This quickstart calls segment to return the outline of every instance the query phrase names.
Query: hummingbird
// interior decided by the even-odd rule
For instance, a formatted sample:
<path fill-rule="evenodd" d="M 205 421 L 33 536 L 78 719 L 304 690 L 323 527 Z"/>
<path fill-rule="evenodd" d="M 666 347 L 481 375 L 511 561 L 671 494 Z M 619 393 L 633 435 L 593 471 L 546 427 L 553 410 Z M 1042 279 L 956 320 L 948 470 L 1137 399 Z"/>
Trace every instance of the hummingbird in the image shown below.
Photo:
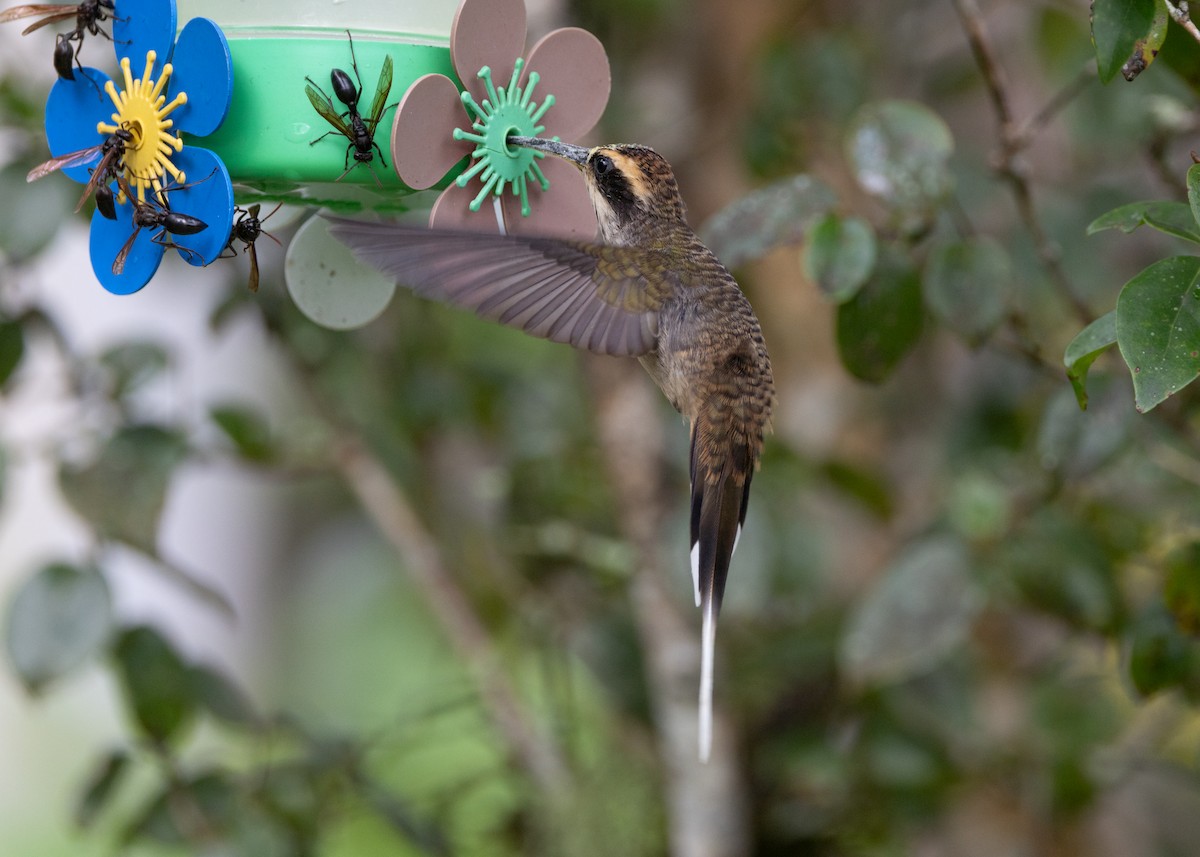
<path fill-rule="evenodd" d="M 440 232 L 394 224 L 332 219 L 331 231 L 362 260 L 420 295 L 455 305 L 536 336 L 602 354 L 637 357 L 670 402 L 690 422 L 691 564 L 695 601 L 702 614 L 698 734 L 700 758 L 707 760 L 711 747 L 715 632 L 731 560 L 745 519 L 752 476 L 758 465 L 775 398 L 771 364 L 758 319 L 733 276 L 687 224 L 685 206 L 670 164 L 652 148 L 629 143 L 588 148 L 535 137 L 509 136 L 508 143 L 563 158 L 582 171 L 598 222 L 599 242 L 494 234 Z"/>

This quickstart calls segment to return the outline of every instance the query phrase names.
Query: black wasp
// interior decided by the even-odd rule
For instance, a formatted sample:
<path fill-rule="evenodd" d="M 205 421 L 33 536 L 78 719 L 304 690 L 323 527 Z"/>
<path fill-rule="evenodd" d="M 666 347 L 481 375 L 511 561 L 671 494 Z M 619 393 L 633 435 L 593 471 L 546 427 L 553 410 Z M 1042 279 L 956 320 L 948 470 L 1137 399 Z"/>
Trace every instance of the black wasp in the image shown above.
<path fill-rule="evenodd" d="M 57 170 L 83 165 L 94 159 L 99 158 L 75 210 L 79 210 L 89 196 L 95 193 L 97 207 L 102 215 L 112 220 L 116 219 L 111 182 L 119 176 L 124 169 L 123 157 L 127 145 L 133 141 L 133 134 L 122 126 L 98 145 L 52 158 L 33 168 L 27 175 L 27 182 L 33 182 Z"/>
<path fill-rule="evenodd" d="M 259 283 L 259 270 L 255 242 L 260 235 L 265 235 L 277 244 L 282 246 L 276 238 L 262 228 L 262 224 L 277 212 L 283 203 L 278 204 L 266 217 L 259 218 L 260 205 L 256 203 L 245 209 L 238 207 L 234 210 L 239 216 L 232 229 L 229 243 L 224 250 L 229 251 L 228 257 L 223 250 L 220 258 L 236 258 L 237 252 L 234 246 L 234 240 L 240 240 L 244 245 L 243 252 L 248 253 L 250 260 L 249 290 L 256 293 Z"/>
<path fill-rule="evenodd" d="M 77 55 L 79 50 L 72 47 L 72 42 L 78 42 L 80 49 L 86 33 L 111 39 L 110 35 L 100 28 L 100 23 L 111 18 L 119 21 L 114 14 L 115 9 L 113 0 L 85 0 L 76 6 L 57 4 L 38 4 L 22 5 L 0 12 L 0 23 L 41 15 L 42 19 L 27 27 L 21 34 L 26 35 L 42 27 L 74 18 L 76 23 L 73 30 L 58 35 L 53 58 L 54 66 L 60 78 L 74 80 L 73 64 L 83 70 Z"/>
<path fill-rule="evenodd" d="M 117 182 L 127 198 L 134 206 L 133 216 L 134 230 L 115 258 L 112 267 L 113 274 L 119 275 L 123 272 L 127 258 L 141 229 L 162 228 L 160 232 L 152 237 L 152 241 L 169 248 L 174 248 L 190 256 L 196 255 L 194 251 L 172 242 L 166 237 L 167 232 L 174 235 L 194 235 L 207 228 L 207 224 L 198 218 L 172 211 L 167 200 L 167 189 L 161 190 L 161 202 L 152 195 L 149 201 L 142 201 L 136 198 L 123 177 L 118 177 Z M 200 182 L 194 182 L 171 189 L 177 190 L 193 186 Z"/>
<path fill-rule="evenodd" d="M 333 133 L 340 133 L 350 141 L 346 151 L 345 170 L 337 180 L 342 180 L 358 162 L 367 164 L 378 185 L 383 186 L 371 165 L 374 152 L 378 152 L 380 161 L 387 167 L 382 151 L 373 138 L 385 109 L 386 101 L 392 85 L 393 65 L 390 55 L 385 56 L 370 111 L 366 119 L 359 113 L 357 105 L 363 90 L 354 52 L 353 40 L 347 29 L 357 89 L 346 72 L 337 68 L 331 70 L 331 84 L 337 99 L 348 109 L 340 113 L 330 97 L 307 76 L 306 94 L 316 111 L 335 129 L 310 142 L 311 146 Z M 356 164 L 349 163 L 351 151 Z"/>

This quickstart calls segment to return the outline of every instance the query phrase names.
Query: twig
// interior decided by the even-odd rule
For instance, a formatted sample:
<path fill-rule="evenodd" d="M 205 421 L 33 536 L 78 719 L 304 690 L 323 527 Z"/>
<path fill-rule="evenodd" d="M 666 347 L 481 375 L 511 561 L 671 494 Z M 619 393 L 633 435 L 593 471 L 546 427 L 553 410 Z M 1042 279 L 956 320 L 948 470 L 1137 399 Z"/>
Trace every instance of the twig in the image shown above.
<path fill-rule="evenodd" d="M 1149 460 L 1163 470 L 1183 480 L 1200 486 L 1200 461 L 1189 455 L 1164 443 L 1160 443 L 1149 448 L 1148 456 Z"/>
<path fill-rule="evenodd" d="M 236 609 L 228 597 L 217 589 L 205 583 L 181 567 L 156 554 L 143 553 L 155 566 L 158 572 L 219 612 L 228 619 L 236 620 L 237 616 Z M 122 545 L 135 550 L 132 546 Z"/>
<path fill-rule="evenodd" d="M 1165 0 L 1165 4 L 1173 20 L 1187 31 L 1195 39 L 1200 43 L 1200 30 L 1190 18 L 1190 14 L 1187 2 L 1181 2 L 1177 4 L 1169 0 Z"/>
<path fill-rule="evenodd" d="M 652 386 L 633 362 L 588 356 L 584 363 L 596 407 L 598 432 L 616 500 L 621 530 L 634 547 L 638 562 L 631 587 L 634 616 L 642 646 L 664 772 L 670 847 L 672 857 L 733 857 L 750 853 L 748 810 L 729 721 L 718 703 L 715 718 L 715 740 L 708 764 L 699 762 L 697 750 L 697 715 L 700 633 L 685 621 L 670 593 L 668 567 L 686 580 L 689 569 L 686 554 L 665 565 L 660 551 L 667 506 L 662 496 L 664 443 L 659 406 Z"/>
<path fill-rule="evenodd" d="M 961 20 L 973 54 L 979 67 L 1000 125 L 1001 146 L 996 169 L 1007 181 L 1013 193 L 1019 214 L 1032 238 L 1043 266 L 1081 322 L 1088 323 L 1095 318 L 1089 307 L 1076 293 L 1062 266 L 1058 249 L 1048 237 L 1034 203 L 1026 166 L 1020 158 L 1021 151 L 1028 144 L 1027 133 L 1034 125 L 1019 127 L 1014 118 L 1009 99 L 1007 81 L 1002 67 L 997 60 L 987 36 L 980 11 L 975 0 L 952 0 Z"/>
<path fill-rule="evenodd" d="M 1018 149 L 1024 149 L 1032 140 L 1056 115 L 1076 98 L 1096 77 L 1096 70 L 1094 62 L 1088 61 L 1073 79 L 1059 89 L 1040 110 L 1022 124 L 1013 136 L 1012 145 Z"/>
<path fill-rule="evenodd" d="M 472 669 L 486 710 L 514 751 L 521 765 L 547 794 L 560 796 L 569 783 L 569 774 L 556 746 L 540 733 L 505 676 L 482 621 L 443 562 L 437 544 L 416 515 L 408 499 L 382 463 L 369 451 L 357 435 L 340 426 L 333 449 L 336 466 L 362 507 L 394 549 L 405 559 L 407 570 L 459 654 Z"/>
<path fill-rule="evenodd" d="M 217 832 L 176 761 L 165 744 L 155 740 L 148 743 L 150 751 L 161 766 L 167 786 L 166 799 L 166 809 L 172 821 L 185 839 L 192 845 L 201 846 L 215 842 Z"/>

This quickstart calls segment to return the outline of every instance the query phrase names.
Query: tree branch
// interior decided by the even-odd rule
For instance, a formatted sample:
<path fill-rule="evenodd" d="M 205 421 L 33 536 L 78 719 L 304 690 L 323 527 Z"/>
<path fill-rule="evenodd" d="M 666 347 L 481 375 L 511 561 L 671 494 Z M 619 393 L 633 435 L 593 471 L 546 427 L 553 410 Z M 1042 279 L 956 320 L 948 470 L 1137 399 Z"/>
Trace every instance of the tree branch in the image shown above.
<path fill-rule="evenodd" d="M 1165 4 L 1173 20 L 1182 27 L 1196 40 L 1200 43 L 1200 30 L 1190 18 L 1190 14 L 1187 2 L 1174 3 L 1169 0 L 1165 0 Z"/>
<path fill-rule="evenodd" d="M 1047 234 L 1036 207 L 1026 165 L 1020 156 L 1030 137 L 1045 109 L 1027 126 L 1019 126 L 1013 115 L 1006 76 L 996 57 L 986 32 L 981 13 L 975 0 L 952 0 L 961 20 L 974 57 L 982 75 L 1000 126 L 1001 146 L 996 165 L 997 172 L 1006 179 L 1013 194 L 1019 214 L 1032 238 L 1042 264 L 1064 299 L 1083 323 L 1090 323 L 1095 315 L 1077 294 L 1062 265 L 1058 249 Z M 1061 105 L 1052 101 L 1053 110 L 1061 109 Z"/>
<path fill-rule="evenodd" d="M 493 722 L 511 746 L 520 764 L 547 794 L 556 795 L 570 785 L 568 770 L 555 744 L 536 726 L 506 677 L 484 625 L 449 570 L 443 564 L 439 548 L 414 511 L 410 502 L 381 461 L 373 455 L 358 436 L 344 427 L 337 427 L 333 453 L 335 465 L 363 508 L 398 554 L 405 560 L 407 570 L 459 655 L 464 659 L 475 678 L 482 701 Z"/>

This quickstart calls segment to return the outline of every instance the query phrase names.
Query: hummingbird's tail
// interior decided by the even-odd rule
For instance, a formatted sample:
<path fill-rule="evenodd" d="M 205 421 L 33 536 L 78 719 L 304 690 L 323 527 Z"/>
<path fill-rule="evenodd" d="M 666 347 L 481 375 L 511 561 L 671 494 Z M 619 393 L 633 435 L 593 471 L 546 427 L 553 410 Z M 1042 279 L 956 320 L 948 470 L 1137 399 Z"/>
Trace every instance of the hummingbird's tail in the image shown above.
<path fill-rule="evenodd" d="M 736 433 L 714 429 L 712 421 L 702 417 L 693 422 L 690 465 L 691 475 L 691 560 L 696 603 L 702 610 L 702 646 L 699 709 L 699 752 L 702 760 L 707 761 L 711 747 L 713 678 L 716 623 L 724 593 L 731 557 L 739 539 L 746 512 L 753 469 L 753 459 L 748 442 L 737 442 Z"/>

